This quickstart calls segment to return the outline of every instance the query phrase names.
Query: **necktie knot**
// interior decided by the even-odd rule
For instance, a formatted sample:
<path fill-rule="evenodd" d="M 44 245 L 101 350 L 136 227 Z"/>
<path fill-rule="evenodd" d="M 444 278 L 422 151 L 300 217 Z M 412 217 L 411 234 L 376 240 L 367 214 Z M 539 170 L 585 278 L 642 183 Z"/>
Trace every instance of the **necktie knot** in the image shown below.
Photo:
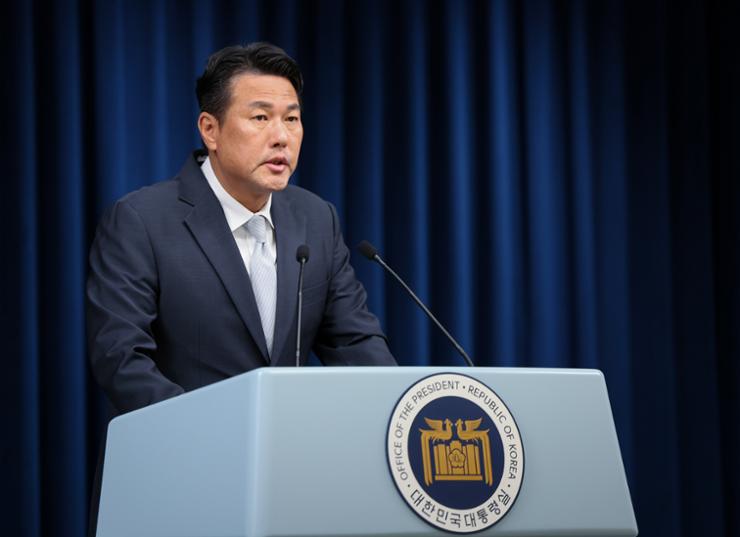
<path fill-rule="evenodd" d="M 265 217 L 261 215 L 254 215 L 246 224 L 247 231 L 254 237 L 257 242 L 261 244 L 265 242 L 266 240 L 267 222 Z"/>

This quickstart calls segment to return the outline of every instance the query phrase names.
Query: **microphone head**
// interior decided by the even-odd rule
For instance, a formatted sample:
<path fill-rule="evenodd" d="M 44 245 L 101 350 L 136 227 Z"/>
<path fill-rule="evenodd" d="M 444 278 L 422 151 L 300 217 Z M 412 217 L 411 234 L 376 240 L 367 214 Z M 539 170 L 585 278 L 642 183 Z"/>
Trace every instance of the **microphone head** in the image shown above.
<path fill-rule="evenodd" d="M 377 255 L 378 257 L 378 252 L 376 248 L 372 244 L 365 240 L 363 240 L 357 247 L 360 252 L 366 257 L 371 260 L 374 260 Z"/>
<path fill-rule="evenodd" d="M 296 251 L 296 260 L 300 263 L 304 263 L 308 261 L 309 257 L 309 249 L 307 245 L 301 244 Z"/>

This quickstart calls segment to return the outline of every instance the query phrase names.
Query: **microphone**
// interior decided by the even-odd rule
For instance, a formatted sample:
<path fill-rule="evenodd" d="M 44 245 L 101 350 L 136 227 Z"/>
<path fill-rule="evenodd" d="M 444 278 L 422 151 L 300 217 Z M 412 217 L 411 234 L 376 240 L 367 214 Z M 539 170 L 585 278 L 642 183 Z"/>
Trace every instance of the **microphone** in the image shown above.
<path fill-rule="evenodd" d="M 296 367 L 300 367 L 301 327 L 302 312 L 303 274 L 305 265 L 309 258 L 309 249 L 307 245 L 301 244 L 296 251 L 296 261 L 300 264 L 298 285 L 297 306 L 297 323 L 296 346 Z"/>
<path fill-rule="evenodd" d="M 468 366 L 474 367 L 474 364 L 468 355 L 458 343 L 436 318 L 424 304 L 396 272 L 387 265 L 380 256 L 376 248 L 367 241 L 363 240 L 358 246 L 358 250 L 366 257 L 370 260 L 378 263 L 398 281 L 416 303 L 436 325 L 444 334 L 464 359 Z"/>

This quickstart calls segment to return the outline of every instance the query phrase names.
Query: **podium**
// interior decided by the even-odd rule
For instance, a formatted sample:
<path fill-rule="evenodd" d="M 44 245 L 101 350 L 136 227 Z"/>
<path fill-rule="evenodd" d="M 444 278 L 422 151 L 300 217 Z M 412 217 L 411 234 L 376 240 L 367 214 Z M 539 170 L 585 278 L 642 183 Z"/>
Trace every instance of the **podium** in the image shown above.
<path fill-rule="evenodd" d="M 505 517 L 478 534 L 503 537 L 546 536 L 635 536 L 637 529 L 604 379 L 598 370 L 521 368 L 321 367 L 313 368 L 261 368 L 115 418 L 109 426 L 97 531 L 98 537 L 379 536 L 440 536 L 446 532 L 426 523 L 399 494 L 387 455 L 388 428 L 395 407 L 408 388 L 428 376 L 443 373 L 466 375 L 489 387 L 507 406 L 520 430 L 525 462 L 519 494 Z"/>

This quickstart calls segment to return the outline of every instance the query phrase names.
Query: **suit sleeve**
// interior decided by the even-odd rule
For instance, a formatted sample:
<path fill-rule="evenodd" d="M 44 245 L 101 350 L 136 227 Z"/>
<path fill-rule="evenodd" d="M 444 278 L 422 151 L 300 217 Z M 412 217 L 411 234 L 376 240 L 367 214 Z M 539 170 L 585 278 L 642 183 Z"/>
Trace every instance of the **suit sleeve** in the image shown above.
<path fill-rule="evenodd" d="M 314 343 L 314 351 L 325 365 L 397 365 L 389 349 L 378 319 L 367 309 L 366 302 L 367 296 L 363 286 L 357 279 L 350 263 L 350 253 L 342 237 L 335 208 L 328 203 L 331 214 L 332 226 L 332 271 L 322 323 Z"/>
<path fill-rule="evenodd" d="M 166 378 L 157 367 L 155 361 L 157 347 L 153 332 L 153 324 L 157 317 L 158 276 L 155 257 L 144 222 L 134 208 L 125 201 L 119 201 L 107 213 L 100 222 L 90 253 L 90 266 L 86 291 L 86 311 L 88 346 L 93 375 L 118 411 L 123 413 L 184 393 L 183 388 Z"/>

